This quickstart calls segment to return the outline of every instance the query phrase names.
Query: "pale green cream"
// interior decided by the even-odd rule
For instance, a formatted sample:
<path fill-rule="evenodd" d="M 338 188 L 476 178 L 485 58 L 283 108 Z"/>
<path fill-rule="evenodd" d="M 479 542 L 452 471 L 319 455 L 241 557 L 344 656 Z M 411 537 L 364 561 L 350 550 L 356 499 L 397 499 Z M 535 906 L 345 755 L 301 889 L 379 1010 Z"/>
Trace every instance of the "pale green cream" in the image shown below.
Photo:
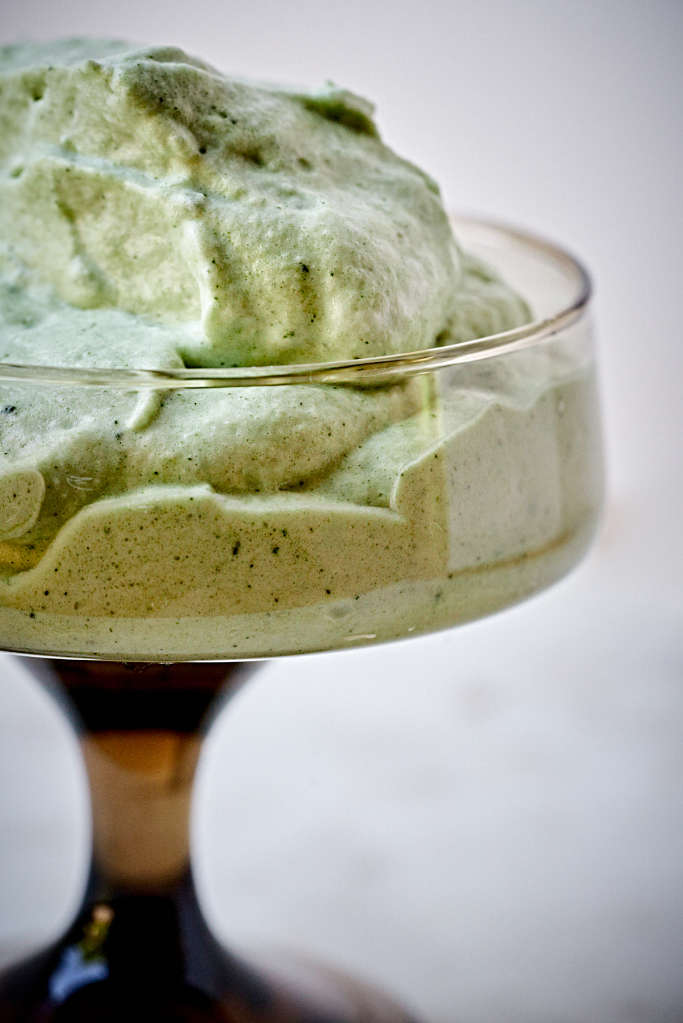
<path fill-rule="evenodd" d="M 0 53 L 0 237 L 17 259 L 73 306 L 90 309 L 116 308 L 173 325 L 184 361 L 203 366 L 259 364 L 351 358 L 424 348 L 449 338 L 470 337 L 526 319 L 526 306 L 485 271 L 468 263 L 455 241 L 435 183 L 424 172 L 394 154 L 378 137 L 370 103 L 332 85 L 308 94 L 231 79 L 174 48 L 131 49 L 122 44 L 72 41 L 51 46 L 9 47 Z"/>
<path fill-rule="evenodd" d="M 584 428 L 594 397 L 587 368 L 560 352 L 533 351 L 373 390 L 310 385 L 154 393 L 8 383 L 0 385 L 0 646 L 125 657 L 246 656 L 326 646 L 433 627 L 490 609 L 528 590 L 567 562 L 558 549 L 584 535 L 594 516 L 597 479 L 591 433 Z M 134 50 L 122 43 L 70 41 L 47 47 L 9 47 L 0 52 L 0 363 L 161 369 L 343 359 L 422 348 L 500 331 L 528 320 L 528 307 L 494 273 L 458 248 L 434 182 L 379 141 L 370 104 L 333 85 L 312 94 L 232 80 L 176 49 Z M 554 551 L 548 568 L 508 569 L 516 558 L 544 565 L 544 551 Z M 485 565 L 496 566 L 505 594 L 480 573 Z"/>

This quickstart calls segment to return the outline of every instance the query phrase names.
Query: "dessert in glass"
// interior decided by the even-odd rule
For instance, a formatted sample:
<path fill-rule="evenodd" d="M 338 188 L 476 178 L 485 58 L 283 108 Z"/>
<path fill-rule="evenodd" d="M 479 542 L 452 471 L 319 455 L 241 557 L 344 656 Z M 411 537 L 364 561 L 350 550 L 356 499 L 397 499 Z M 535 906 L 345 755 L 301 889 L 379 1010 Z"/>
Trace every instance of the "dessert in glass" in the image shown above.
<path fill-rule="evenodd" d="M 188 852 L 188 808 L 203 723 L 216 696 L 234 691 L 263 658 L 346 648 L 449 628 L 501 609 L 553 583 L 577 562 L 591 540 L 602 497 L 602 464 L 587 274 L 563 249 L 511 228 L 446 215 L 435 183 L 381 143 L 367 102 L 333 85 L 311 94 L 233 80 L 175 49 L 134 50 L 120 43 L 71 40 L 47 47 L 9 47 L 0 54 L 6 115 L 2 124 L 0 234 L 0 649 L 29 655 L 34 674 L 69 695 L 79 727 L 93 798 L 93 868 L 82 911 L 65 937 L 0 977 L 2 1019 L 61 1020 L 119 1019 L 126 1012 L 173 1020 L 399 1021 L 411 1018 L 385 997 L 339 974 L 297 961 L 261 969 L 220 947 L 203 920 L 193 888 Z"/>

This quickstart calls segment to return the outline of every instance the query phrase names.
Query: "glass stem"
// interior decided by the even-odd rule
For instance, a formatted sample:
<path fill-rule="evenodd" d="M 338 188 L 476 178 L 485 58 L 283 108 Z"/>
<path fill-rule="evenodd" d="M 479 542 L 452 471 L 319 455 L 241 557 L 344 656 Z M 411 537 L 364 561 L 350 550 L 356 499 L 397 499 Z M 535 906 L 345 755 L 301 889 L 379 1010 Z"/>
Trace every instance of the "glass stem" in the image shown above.
<path fill-rule="evenodd" d="M 185 883 L 189 870 L 189 822 L 193 783 L 209 710 L 216 704 L 219 693 L 226 699 L 243 682 L 249 670 L 244 665 L 214 664 L 118 664 L 111 662 L 52 661 L 43 662 L 47 680 L 58 681 L 67 693 L 76 718 L 89 784 L 92 809 L 93 843 L 92 864 L 88 895 L 92 899 L 127 894 L 168 894 L 175 886 Z"/>
<path fill-rule="evenodd" d="M 128 664 L 52 660 L 32 662 L 34 673 L 59 695 L 62 686 L 70 698 L 65 709 L 75 709 L 91 791 L 93 830 L 92 871 L 82 909 L 63 938 L 0 976 L 0 1020 L 12 1023 L 118 1023 L 123 1019 L 176 1020 L 180 1023 L 363 1023 L 411 1023 L 411 1018 L 385 997 L 343 975 L 296 958 L 260 967 L 225 949 L 212 934 L 197 899 L 189 859 L 189 821 L 192 784 L 208 713 L 219 694 L 230 696 L 258 664 Z"/>
<path fill-rule="evenodd" d="M 192 787 L 201 741 L 198 734 L 184 735 L 167 731 L 109 731 L 82 735 L 81 741 L 91 792 L 93 832 L 93 866 L 106 892 L 166 890 L 180 881 L 189 868 L 189 815 Z"/>

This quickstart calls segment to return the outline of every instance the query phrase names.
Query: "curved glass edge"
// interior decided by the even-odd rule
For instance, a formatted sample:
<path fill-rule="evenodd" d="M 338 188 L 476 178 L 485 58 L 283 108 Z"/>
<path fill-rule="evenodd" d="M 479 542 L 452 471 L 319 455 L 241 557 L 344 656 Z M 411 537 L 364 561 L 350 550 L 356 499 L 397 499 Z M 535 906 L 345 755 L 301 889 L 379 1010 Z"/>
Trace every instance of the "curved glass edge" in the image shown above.
<path fill-rule="evenodd" d="M 575 278 L 576 286 L 573 298 L 552 316 L 530 321 L 526 325 L 485 337 L 411 352 L 372 357 L 350 361 L 211 369 L 148 370 L 141 369 L 85 368 L 0 363 L 0 381 L 29 381 L 36 384 L 112 388 L 126 390 L 165 390 L 277 386 L 306 383 L 358 386 L 376 386 L 450 366 L 491 358 L 531 347 L 551 337 L 580 319 L 585 314 L 592 295 L 592 279 L 583 264 L 565 249 L 532 233 L 501 223 L 480 218 L 453 217 L 453 223 L 487 230 L 529 246 L 553 261 Z"/>

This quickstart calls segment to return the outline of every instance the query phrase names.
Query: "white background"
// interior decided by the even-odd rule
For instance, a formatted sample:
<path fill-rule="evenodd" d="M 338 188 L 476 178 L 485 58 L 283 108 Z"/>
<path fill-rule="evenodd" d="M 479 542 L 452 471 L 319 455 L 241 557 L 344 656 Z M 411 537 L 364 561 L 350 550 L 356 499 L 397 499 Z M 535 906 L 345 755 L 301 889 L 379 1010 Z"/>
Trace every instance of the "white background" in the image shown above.
<path fill-rule="evenodd" d="M 528 604 L 462 630 L 384 648 L 270 664 L 214 728 L 203 762 L 195 811 L 195 862 L 207 911 L 224 937 L 286 940 L 382 981 L 435 1023 L 679 1023 L 683 1018 L 683 792 L 682 437 L 683 321 L 681 182 L 683 178 L 683 4 L 674 0 L 435 2 L 232 2 L 3 0 L 0 9 L 2 39 L 95 33 L 179 45 L 237 74 L 316 85 L 328 78 L 374 98 L 384 139 L 434 174 L 452 208 L 500 216 L 556 238 L 581 254 L 595 275 L 611 492 L 601 534 L 591 556 L 571 578 Z M 35 936 L 58 930 L 76 901 L 85 859 L 84 789 L 73 741 L 54 709 L 13 660 L 0 661 L 0 939 L 6 953 Z"/>

